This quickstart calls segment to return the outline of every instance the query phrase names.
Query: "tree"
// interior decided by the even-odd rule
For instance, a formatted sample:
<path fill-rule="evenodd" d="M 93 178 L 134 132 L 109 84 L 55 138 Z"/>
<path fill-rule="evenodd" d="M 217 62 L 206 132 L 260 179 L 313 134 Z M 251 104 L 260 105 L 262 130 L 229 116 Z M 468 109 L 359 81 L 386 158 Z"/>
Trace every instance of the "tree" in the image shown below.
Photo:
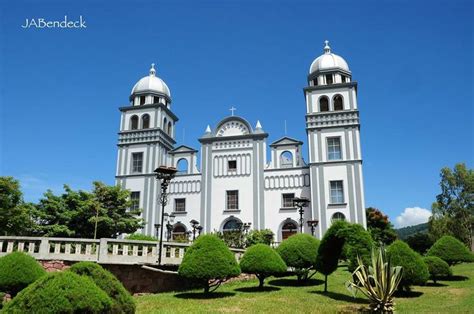
<path fill-rule="evenodd" d="M 197 281 L 203 285 L 205 293 L 209 293 L 211 288 L 217 289 L 223 281 L 228 278 L 240 275 L 240 268 L 236 261 L 234 254 L 229 249 L 224 242 L 215 235 L 208 234 L 202 235 L 196 239 L 194 243 L 188 248 L 180 265 L 178 271 L 179 275 L 191 280 Z"/>
<path fill-rule="evenodd" d="M 415 234 L 408 237 L 405 241 L 412 249 L 421 254 L 425 254 L 426 252 L 434 243 L 435 242 L 431 234 L 419 232 Z"/>
<path fill-rule="evenodd" d="M 474 256 L 465 245 L 465 244 L 455 238 L 451 236 L 444 236 L 436 241 L 431 248 L 427 251 L 427 256 L 435 256 L 440 258 L 447 262 L 450 266 L 458 263 L 467 262 L 474 262 Z"/>
<path fill-rule="evenodd" d="M 357 224 L 346 223 L 346 225 L 338 231 L 337 235 L 344 239 L 344 243 L 343 252 L 345 252 L 345 256 L 349 262 L 348 268 L 351 273 L 358 267 L 358 256 L 366 265 L 370 264 L 371 258 L 371 249 L 373 245 L 373 241 L 368 231 L 365 230 L 361 225 Z"/>
<path fill-rule="evenodd" d="M 130 210 L 131 205 L 130 192 L 118 186 L 108 186 L 100 182 L 94 182 L 94 188 L 92 192 L 82 191 L 83 190 L 75 191 L 65 184 L 64 188 L 65 192 L 60 195 L 54 195 L 52 191 L 48 190 L 36 206 L 35 213 L 35 217 L 38 222 L 38 232 L 43 235 L 48 236 L 94 238 L 114 238 L 123 233 L 133 233 L 143 226 L 143 220 L 139 218 L 140 210 Z"/>
<path fill-rule="evenodd" d="M 404 291 L 409 291 L 411 285 L 423 285 L 429 278 L 429 274 L 427 266 L 420 255 L 414 251 L 404 242 L 400 240 L 396 240 L 387 248 L 387 252 L 391 261 L 394 266 L 401 266 L 403 269 L 403 277 L 399 286 L 399 291 L 406 290 Z"/>
<path fill-rule="evenodd" d="M 428 268 L 428 269 L 430 276 L 430 280 L 431 278 L 436 285 L 437 278 L 438 279 L 441 277 L 447 277 L 452 275 L 452 273 L 451 269 L 447 263 L 443 260 L 435 256 L 425 256 L 423 259 Z"/>
<path fill-rule="evenodd" d="M 0 176 L 0 235 L 15 235 L 19 236 L 24 235 L 29 235 L 34 227 L 34 223 L 31 217 L 32 205 L 23 201 L 23 196 L 20 187 L 20 182 L 12 177 L 8 177 Z"/>
<path fill-rule="evenodd" d="M 366 209 L 367 229 L 370 233 L 373 239 L 377 243 L 381 243 L 386 245 L 390 244 L 397 239 L 397 235 L 391 223 L 388 218 L 388 216 L 383 214 L 379 209 L 371 207 Z"/>
<path fill-rule="evenodd" d="M 430 232 L 437 238 L 446 235 L 452 235 L 464 243 L 471 249 L 472 243 L 474 220 L 474 170 L 468 169 L 464 163 L 457 163 L 452 171 L 449 167 L 442 168 L 440 176 L 441 180 L 440 185 L 441 189 L 441 193 L 436 196 L 436 201 L 432 206 L 432 211 L 433 215 L 430 219 Z"/>
<path fill-rule="evenodd" d="M 42 267 L 32 256 L 22 252 L 13 252 L 0 258 L 0 291 L 7 292 L 14 296 L 34 281 L 46 274 L 45 270 Z"/>
<path fill-rule="evenodd" d="M 347 227 L 348 223 L 341 221 L 335 221 L 331 226 L 326 232 L 323 237 L 319 246 L 316 260 L 315 265 L 316 270 L 320 272 L 325 275 L 325 282 L 324 291 L 327 292 L 327 277 L 331 274 L 337 269 L 338 263 L 345 241 L 344 237 L 338 232 L 346 227 Z"/>
<path fill-rule="evenodd" d="M 291 236 L 285 240 L 277 247 L 277 251 L 280 255 L 288 267 L 293 268 L 299 282 L 303 281 L 311 277 L 312 275 L 308 277 L 310 270 L 313 269 L 315 264 L 320 241 L 311 235 L 299 233 Z"/>
<path fill-rule="evenodd" d="M 246 235 L 245 240 L 245 245 L 246 247 L 250 247 L 256 244 L 262 244 L 271 245 L 272 242 L 274 237 L 274 233 L 269 229 L 265 229 L 261 230 L 252 230 Z"/>
<path fill-rule="evenodd" d="M 287 270 L 287 266 L 283 260 L 277 252 L 269 246 L 265 244 L 256 244 L 256 245 L 249 247 L 244 254 L 240 261 L 241 272 L 252 274 L 255 274 L 259 281 L 259 288 L 263 288 L 265 278 L 275 274 L 283 273 Z"/>

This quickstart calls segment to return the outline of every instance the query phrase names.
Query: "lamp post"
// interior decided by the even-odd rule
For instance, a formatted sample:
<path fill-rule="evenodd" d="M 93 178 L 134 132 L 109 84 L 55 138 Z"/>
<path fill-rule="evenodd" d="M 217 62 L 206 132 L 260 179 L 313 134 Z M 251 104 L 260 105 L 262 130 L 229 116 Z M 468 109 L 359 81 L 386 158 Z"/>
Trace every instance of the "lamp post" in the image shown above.
<path fill-rule="evenodd" d="M 319 221 L 317 220 L 308 220 L 307 223 L 310 228 L 311 228 L 311 233 L 313 237 L 314 235 L 315 228 L 318 226 Z"/>
<path fill-rule="evenodd" d="M 193 220 L 190 221 L 190 223 L 192 227 L 193 231 L 192 229 L 193 239 L 192 238 L 193 242 L 195 240 L 196 232 L 200 226 L 199 227 L 199 223 L 198 221 L 193 219 Z"/>
<path fill-rule="evenodd" d="M 294 198 L 293 201 L 293 205 L 299 209 L 298 212 L 300 216 L 300 224 L 299 222 L 300 228 L 300 233 L 304 232 L 303 231 L 303 226 L 304 218 L 303 220 L 304 211 L 304 207 L 307 207 L 309 203 L 310 202 L 308 198 L 300 197 L 298 198 Z"/>
<path fill-rule="evenodd" d="M 202 226 L 198 226 L 196 229 L 198 230 L 198 236 L 200 236 L 203 229 L 203 227 Z"/>
<path fill-rule="evenodd" d="M 157 180 L 161 180 L 161 190 L 160 203 L 162 207 L 161 210 L 161 232 L 159 242 L 159 248 L 158 265 L 161 265 L 162 253 L 163 230 L 164 220 L 164 210 L 167 203 L 167 190 L 169 183 L 174 177 L 177 171 L 177 169 L 173 167 L 159 166 L 155 171 Z"/>

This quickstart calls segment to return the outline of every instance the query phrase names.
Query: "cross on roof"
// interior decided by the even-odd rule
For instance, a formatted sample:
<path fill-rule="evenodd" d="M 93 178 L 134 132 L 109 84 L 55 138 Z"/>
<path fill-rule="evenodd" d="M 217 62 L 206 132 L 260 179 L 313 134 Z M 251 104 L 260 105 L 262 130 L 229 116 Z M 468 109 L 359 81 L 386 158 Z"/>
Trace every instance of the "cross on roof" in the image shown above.
<path fill-rule="evenodd" d="M 231 115 L 234 116 L 234 111 L 237 110 L 237 109 L 232 106 L 229 110 L 231 111 Z"/>

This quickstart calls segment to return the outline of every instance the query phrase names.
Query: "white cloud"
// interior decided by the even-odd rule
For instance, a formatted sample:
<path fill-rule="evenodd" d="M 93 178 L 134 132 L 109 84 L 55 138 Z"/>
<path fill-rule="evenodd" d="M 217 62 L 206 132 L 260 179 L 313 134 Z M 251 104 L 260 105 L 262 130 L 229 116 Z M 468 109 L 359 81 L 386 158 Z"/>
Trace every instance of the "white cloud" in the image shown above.
<path fill-rule="evenodd" d="M 397 228 L 401 228 L 403 227 L 415 225 L 423 223 L 428 222 L 428 220 L 431 215 L 431 211 L 427 209 L 418 207 L 412 207 L 410 208 L 406 208 L 400 215 L 396 217 L 395 222 Z"/>

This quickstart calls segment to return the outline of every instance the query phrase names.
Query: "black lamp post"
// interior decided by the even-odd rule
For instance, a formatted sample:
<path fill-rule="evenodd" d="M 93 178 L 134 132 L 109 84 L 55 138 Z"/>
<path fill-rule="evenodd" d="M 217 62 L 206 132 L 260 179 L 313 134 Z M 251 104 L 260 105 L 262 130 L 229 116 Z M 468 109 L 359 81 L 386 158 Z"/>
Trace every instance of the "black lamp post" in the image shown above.
<path fill-rule="evenodd" d="M 198 226 L 196 229 L 198 230 L 198 236 L 200 236 L 203 229 L 203 227 L 202 226 Z"/>
<path fill-rule="evenodd" d="M 304 218 L 303 220 L 304 211 L 304 207 L 307 207 L 309 203 L 310 202 L 308 198 L 301 197 L 299 198 L 294 198 L 293 201 L 293 205 L 299 209 L 298 212 L 300 216 L 300 224 L 299 222 L 300 228 L 300 233 L 304 232 L 303 231 L 303 226 Z"/>
<path fill-rule="evenodd" d="M 177 171 L 177 169 L 173 167 L 160 166 L 159 168 L 155 169 L 156 177 L 157 180 L 161 180 L 161 189 L 160 204 L 162 205 L 161 212 L 161 222 L 160 226 L 164 225 L 164 210 L 167 203 L 167 190 L 169 183 L 174 177 Z M 161 227 L 161 232 L 159 242 L 159 248 L 158 265 L 161 265 L 162 253 L 163 227 Z"/>
<path fill-rule="evenodd" d="M 196 231 L 200 226 L 199 227 L 199 223 L 198 221 L 193 219 L 193 220 L 190 221 L 190 223 L 192 227 L 193 241 L 195 240 L 196 235 Z M 201 228 L 202 230 L 202 227 Z"/>
<path fill-rule="evenodd" d="M 313 237 L 314 235 L 315 228 L 318 226 L 319 221 L 317 220 L 308 220 L 307 223 L 310 228 L 311 228 L 311 233 Z"/>

